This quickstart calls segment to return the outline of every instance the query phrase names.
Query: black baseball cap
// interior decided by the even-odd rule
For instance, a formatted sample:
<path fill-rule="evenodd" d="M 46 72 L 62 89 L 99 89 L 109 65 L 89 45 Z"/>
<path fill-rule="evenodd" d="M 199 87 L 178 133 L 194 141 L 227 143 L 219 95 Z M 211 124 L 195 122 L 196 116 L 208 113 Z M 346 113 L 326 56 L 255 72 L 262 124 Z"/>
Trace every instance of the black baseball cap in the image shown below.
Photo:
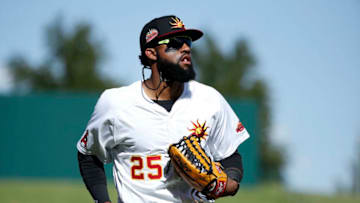
<path fill-rule="evenodd" d="M 175 36 L 188 36 L 194 41 L 202 37 L 203 33 L 202 31 L 194 29 L 186 29 L 184 24 L 177 16 L 173 15 L 163 16 L 152 20 L 146 24 L 143 28 L 141 32 L 140 39 L 140 44 L 142 54 L 147 47 L 151 47 L 157 42 L 163 39 Z"/>

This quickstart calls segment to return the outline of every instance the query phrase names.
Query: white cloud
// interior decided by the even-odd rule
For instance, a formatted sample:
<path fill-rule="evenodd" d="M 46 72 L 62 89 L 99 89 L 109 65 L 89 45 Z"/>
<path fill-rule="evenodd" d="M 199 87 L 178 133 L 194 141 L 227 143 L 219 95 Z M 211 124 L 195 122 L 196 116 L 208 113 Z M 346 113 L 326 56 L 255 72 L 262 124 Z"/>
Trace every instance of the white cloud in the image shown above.
<path fill-rule="evenodd" d="M 0 62 L 0 93 L 8 93 L 12 90 L 14 83 L 13 78 L 8 68 Z"/>

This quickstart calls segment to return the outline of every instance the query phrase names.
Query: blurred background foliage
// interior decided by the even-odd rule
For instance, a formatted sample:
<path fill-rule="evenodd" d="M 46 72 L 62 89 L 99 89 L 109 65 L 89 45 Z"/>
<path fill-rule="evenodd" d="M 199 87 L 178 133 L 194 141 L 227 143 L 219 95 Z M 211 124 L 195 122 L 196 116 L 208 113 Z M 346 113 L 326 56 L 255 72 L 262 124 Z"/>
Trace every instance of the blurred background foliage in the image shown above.
<path fill-rule="evenodd" d="M 350 192 L 354 195 L 360 195 L 360 136 L 356 143 L 357 147 L 356 154 L 354 157 L 354 159 L 351 164 L 351 177 L 352 181 L 349 190 L 346 190 L 346 185 L 345 187 L 345 191 L 343 192 L 347 193 L 347 191 L 352 191 Z"/>
<path fill-rule="evenodd" d="M 8 64 L 15 80 L 15 89 L 35 91 L 53 90 L 76 91 L 99 91 L 119 85 L 107 78 L 102 77 L 100 73 L 100 66 L 105 52 L 100 41 L 96 40 L 93 34 L 92 27 L 87 23 L 80 23 L 76 25 L 69 31 L 65 30 L 61 17 L 57 17 L 46 29 L 45 38 L 47 46 L 47 57 L 43 62 L 38 65 L 30 64 L 24 56 L 18 55 L 14 55 L 9 59 Z"/>

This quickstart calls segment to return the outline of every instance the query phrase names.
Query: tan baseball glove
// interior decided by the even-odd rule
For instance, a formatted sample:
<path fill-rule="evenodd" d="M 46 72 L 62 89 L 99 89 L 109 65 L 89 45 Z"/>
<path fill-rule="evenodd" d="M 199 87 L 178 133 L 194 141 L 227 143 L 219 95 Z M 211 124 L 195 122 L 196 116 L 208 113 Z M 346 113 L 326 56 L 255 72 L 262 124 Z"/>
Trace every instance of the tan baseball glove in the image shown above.
<path fill-rule="evenodd" d="M 218 162 L 214 162 L 208 157 L 203 149 L 200 144 L 200 138 L 195 135 L 190 135 L 190 136 L 182 138 L 178 143 L 172 144 L 169 148 L 168 152 L 172 163 L 177 172 L 188 184 L 209 197 L 215 199 L 221 196 L 225 191 L 227 183 L 227 175 L 222 169 L 222 165 Z"/>

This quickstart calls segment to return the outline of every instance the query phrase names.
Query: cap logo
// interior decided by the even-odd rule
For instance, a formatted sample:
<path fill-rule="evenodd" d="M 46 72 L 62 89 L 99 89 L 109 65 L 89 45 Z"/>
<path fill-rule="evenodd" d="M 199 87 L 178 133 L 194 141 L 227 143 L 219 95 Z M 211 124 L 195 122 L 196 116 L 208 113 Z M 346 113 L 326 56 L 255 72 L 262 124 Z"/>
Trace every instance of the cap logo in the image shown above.
<path fill-rule="evenodd" d="M 147 33 L 145 37 L 146 41 L 146 43 L 150 42 L 152 40 L 156 37 L 159 35 L 157 34 L 159 34 L 157 29 L 153 28 L 151 29 L 147 32 Z"/>
<path fill-rule="evenodd" d="M 173 17 L 171 18 L 172 22 L 169 22 L 171 26 L 172 29 L 179 28 L 185 28 L 185 26 L 182 21 L 178 18 L 177 17 L 173 18 Z"/>

